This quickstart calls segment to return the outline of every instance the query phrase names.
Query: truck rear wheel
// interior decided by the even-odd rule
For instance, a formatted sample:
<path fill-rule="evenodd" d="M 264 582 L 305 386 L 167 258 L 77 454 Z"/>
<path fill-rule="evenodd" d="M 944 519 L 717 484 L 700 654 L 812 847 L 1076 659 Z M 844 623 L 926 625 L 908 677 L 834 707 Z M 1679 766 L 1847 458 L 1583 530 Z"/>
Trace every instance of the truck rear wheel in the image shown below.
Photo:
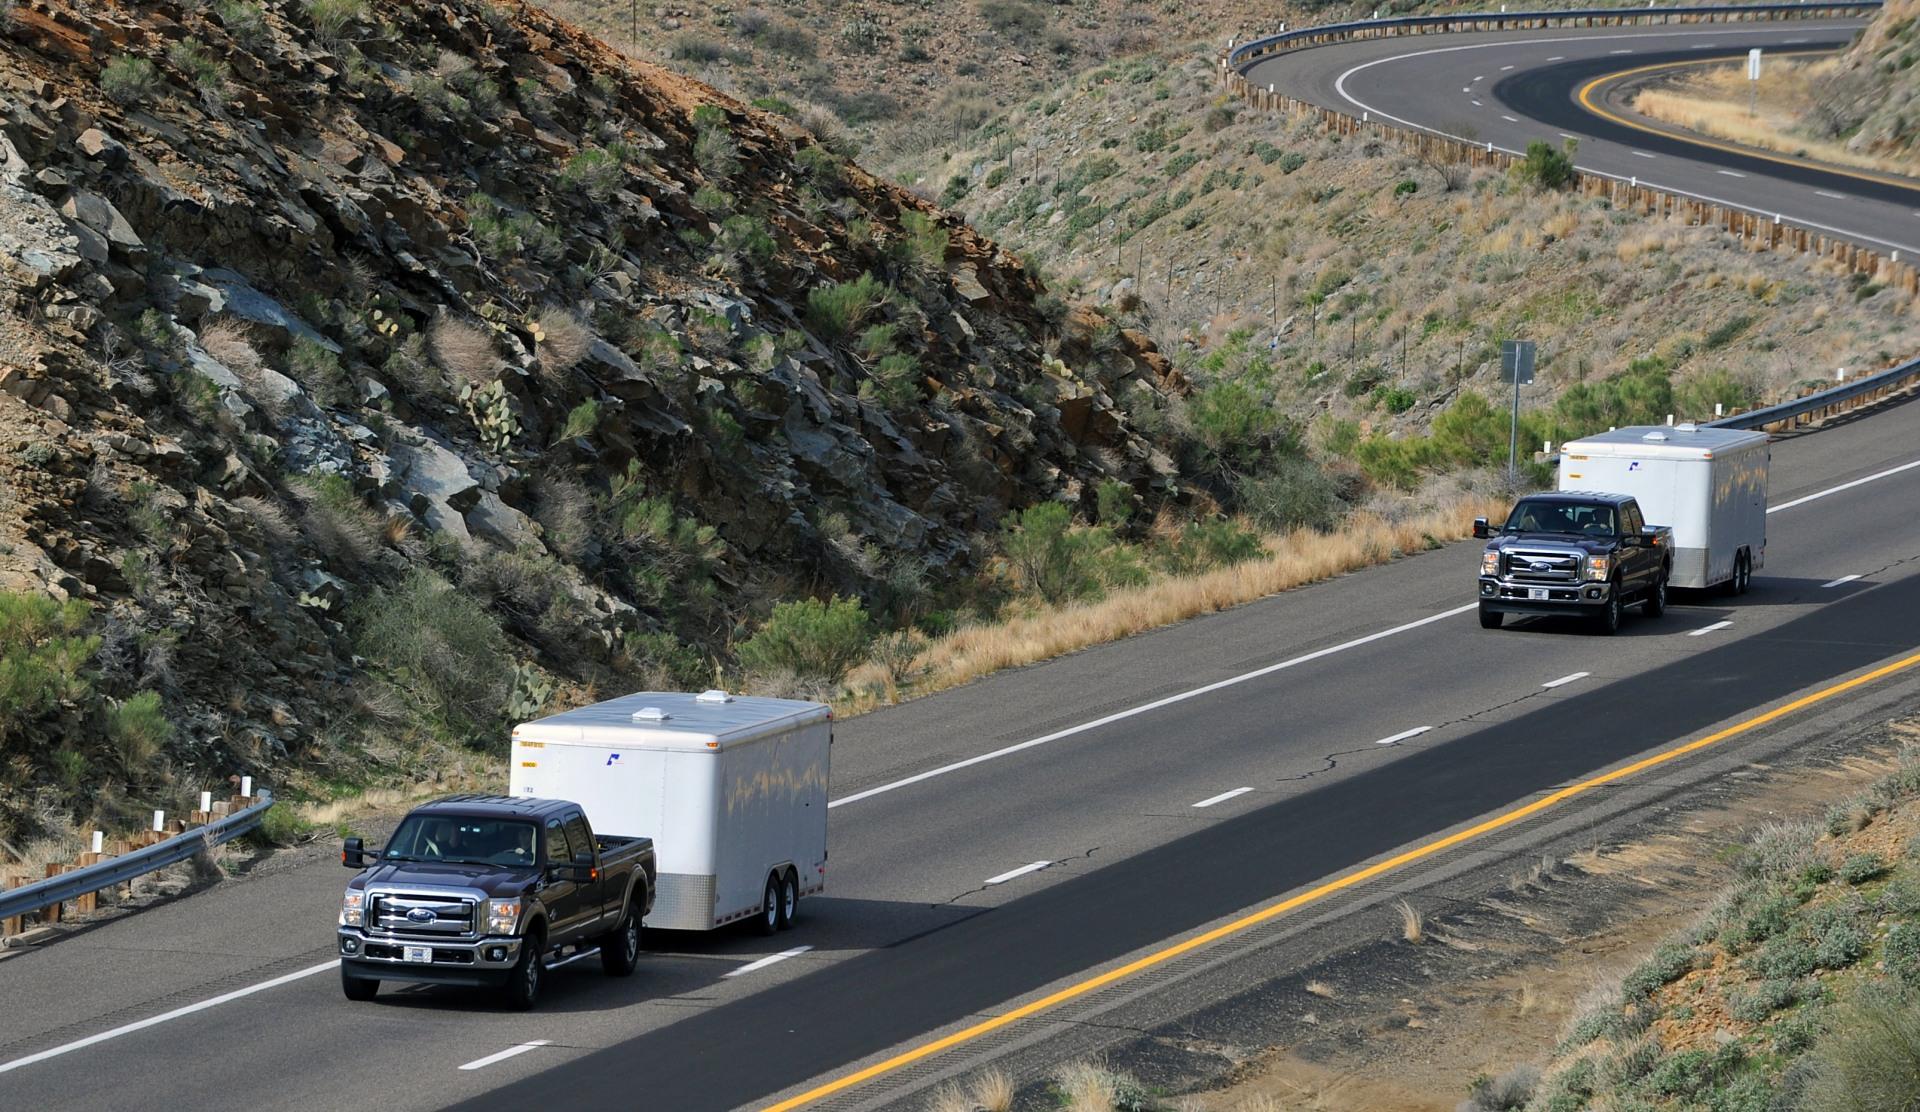
<path fill-rule="evenodd" d="M 504 991 L 505 1001 L 510 1008 L 522 1011 L 531 1010 L 537 1004 L 544 982 L 544 957 L 545 937 L 535 933 L 524 940 L 519 960 L 510 972 Z"/>
<path fill-rule="evenodd" d="M 599 941 L 600 954 L 603 971 L 608 976 L 623 977 L 631 975 L 635 971 L 640 948 L 641 929 L 638 914 L 630 906 L 620 925 Z"/>
<path fill-rule="evenodd" d="M 1479 609 L 1479 624 L 1484 629 L 1497 629 L 1501 628 L 1504 616 L 1502 612 L 1492 610 L 1483 605 Z"/>
<path fill-rule="evenodd" d="M 341 985 L 344 996 L 351 1001 L 362 1002 L 374 1000 L 380 985 L 379 979 L 357 977 L 349 973 L 343 963 L 341 969 Z"/>
<path fill-rule="evenodd" d="M 767 878 L 763 898 L 762 912 L 756 921 L 756 930 L 762 935 L 772 935 L 780 928 L 781 920 L 780 909 L 783 885 L 778 873 L 770 873 Z"/>
<path fill-rule="evenodd" d="M 792 928 L 796 919 L 799 896 L 799 886 L 797 876 L 791 869 L 782 874 L 778 929 L 787 930 Z"/>

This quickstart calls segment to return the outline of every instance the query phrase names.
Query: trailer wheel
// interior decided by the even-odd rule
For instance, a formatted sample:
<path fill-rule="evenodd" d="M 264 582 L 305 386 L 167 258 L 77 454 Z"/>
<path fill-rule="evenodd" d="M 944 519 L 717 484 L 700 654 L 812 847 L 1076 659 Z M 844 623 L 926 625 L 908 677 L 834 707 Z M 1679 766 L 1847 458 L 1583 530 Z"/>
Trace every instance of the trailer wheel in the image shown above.
<path fill-rule="evenodd" d="M 762 935 L 772 935 L 780 928 L 781 922 L 780 910 L 783 886 L 778 873 L 770 873 L 767 878 L 761 914 L 756 921 L 756 930 Z"/>
<path fill-rule="evenodd" d="M 799 884 L 797 876 L 793 870 L 789 869 L 782 875 L 778 929 L 787 930 L 792 928 L 796 919 L 799 898 Z"/>
<path fill-rule="evenodd" d="M 1744 595 L 1750 590 L 1752 575 L 1752 566 L 1751 555 L 1746 549 L 1742 549 L 1736 560 L 1734 595 Z"/>
<path fill-rule="evenodd" d="M 341 967 L 341 985 L 344 996 L 350 1001 L 364 1002 L 373 1000 L 377 994 L 381 982 L 377 979 L 357 977 L 347 972 L 344 963 Z"/>
<path fill-rule="evenodd" d="M 1650 618 L 1658 618 L 1666 611 L 1668 603 L 1668 576 L 1663 572 L 1658 578 L 1646 597 L 1644 608 L 1644 615 Z"/>

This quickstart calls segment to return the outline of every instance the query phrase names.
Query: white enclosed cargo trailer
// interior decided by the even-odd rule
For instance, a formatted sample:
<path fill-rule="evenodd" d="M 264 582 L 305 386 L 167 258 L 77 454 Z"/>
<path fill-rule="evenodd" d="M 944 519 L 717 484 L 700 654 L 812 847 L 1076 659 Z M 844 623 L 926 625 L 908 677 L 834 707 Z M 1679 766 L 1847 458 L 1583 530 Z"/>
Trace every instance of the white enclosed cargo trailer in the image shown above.
<path fill-rule="evenodd" d="M 1564 444 L 1559 462 L 1558 489 L 1598 491 L 1631 495 L 1637 500 L 1647 524 L 1671 527 L 1674 547 L 1670 586 L 1699 589 L 1723 584 L 1742 592 L 1753 572 L 1765 564 L 1770 439 L 1764 432 L 1700 427 L 1684 424 L 1675 426 L 1627 427 Z"/>
<path fill-rule="evenodd" d="M 645 925 L 665 929 L 706 930 L 751 917 L 766 931 L 790 925 L 800 897 L 825 890 L 831 709 L 819 703 L 737 696 L 711 690 L 701 694 L 640 692 L 521 724 L 512 733 L 510 794 L 577 801 L 596 831 L 653 838 L 659 869 L 654 907 Z"/>

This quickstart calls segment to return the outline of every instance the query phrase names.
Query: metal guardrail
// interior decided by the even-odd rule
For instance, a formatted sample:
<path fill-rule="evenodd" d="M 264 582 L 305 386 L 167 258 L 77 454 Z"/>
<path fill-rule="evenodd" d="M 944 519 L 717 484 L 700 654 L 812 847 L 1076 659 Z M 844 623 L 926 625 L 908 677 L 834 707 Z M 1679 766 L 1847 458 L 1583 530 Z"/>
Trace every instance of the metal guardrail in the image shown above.
<path fill-rule="evenodd" d="M 1706 427 L 1741 429 L 1758 429 L 1787 422 L 1798 422 L 1801 418 L 1847 406 L 1847 403 L 1872 401 L 1906 385 L 1920 381 L 1920 357 L 1879 373 L 1871 375 L 1797 399 L 1704 423 Z"/>
<path fill-rule="evenodd" d="M 187 860 L 200 851 L 220 845 L 257 828 L 274 802 L 270 792 L 262 790 L 259 794 L 262 801 L 212 823 L 192 829 L 164 841 L 47 879 L 0 892 L 0 921 L 33 912 L 131 880 L 171 864 Z"/>
<path fill-rule="evenodd" d="M 1790 14 L 1798 19 L 1826 14 L 1861 14 L 1879 9 L 1883 0 L 1819 0 L 1813 3 L 1782 3 L 1631 8 L 1623 7 L 1397 17 L 1318 25 L 1258 38 L 1233 47 L 1223 60 L 1226 67 L 1241 73 L 1251 64 L 1287 45 L 1303 42 L 1331 42 L 1354 38 L 1442 32 L 1460 29 L 1495 30 L 1507 25 L 1528 28 L 1599 22 L 1664 23 L 1674 21 L 1722 22 Z"/>

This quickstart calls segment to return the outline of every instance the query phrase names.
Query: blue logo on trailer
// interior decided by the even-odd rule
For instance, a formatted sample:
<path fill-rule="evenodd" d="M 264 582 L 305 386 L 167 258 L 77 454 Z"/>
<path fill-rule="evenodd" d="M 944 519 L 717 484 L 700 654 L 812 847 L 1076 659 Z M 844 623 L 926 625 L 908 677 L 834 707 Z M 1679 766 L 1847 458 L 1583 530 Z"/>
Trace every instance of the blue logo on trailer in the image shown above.
<path fill-rule="evenodd" d="M 613 753 L 607 758 L 606 765 L 610 767 L 616 765 L 620 759 L 620 753 Z"/>
<path fill-rule="evenodd" d="M 1632 461 L 1629 465 L 1628 471 L 1635 471 L 1639 469 L 1640 465 L 1640 461 Z"/>

